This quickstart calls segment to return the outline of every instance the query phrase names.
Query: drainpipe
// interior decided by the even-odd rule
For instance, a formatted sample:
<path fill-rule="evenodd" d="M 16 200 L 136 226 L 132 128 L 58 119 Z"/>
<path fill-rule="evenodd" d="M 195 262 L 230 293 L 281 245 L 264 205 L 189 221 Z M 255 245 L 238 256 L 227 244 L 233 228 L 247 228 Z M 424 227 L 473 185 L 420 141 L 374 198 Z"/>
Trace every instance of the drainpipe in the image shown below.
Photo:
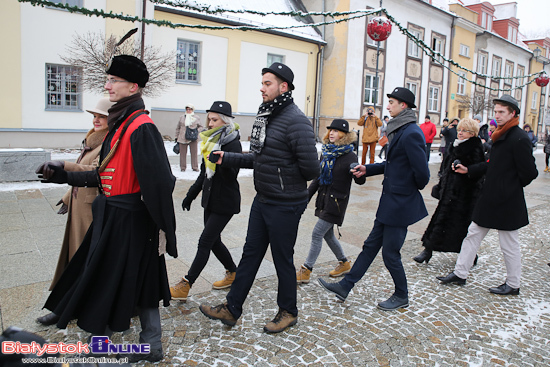
<path fill-rule="evenodd" d="M 318 75 L 316 83 L 316 91 L 314 113 L 314 117 L 315 123 L 314 130 L 315 136 L 317 141 L 320 141 L 319 135 L 320 123 L 320 115 L 321 97 L 321 93 L 323 76 L 324 54 L 324 46 L 317 45 L 320 49 L 318 53 Z M 326 41 L 325 39 L 326 25 L 323 25 L 322 32 L 322 38 Z M 326 0 L 323 0 L 323 14 L 326 10 Z M 326 21 L 326 16 L 323 16 L 323 22 Z"/>
<path fill-rule="evenodd" d="M 143 22 L 141 22 L 141 58 L 142 62 L 144 58 L 145 35 L 145 23 Z M 143 0 L 142 5 L 142 18 L 145 18 L 146 16 L 146 4 L 147 0 Z"/>

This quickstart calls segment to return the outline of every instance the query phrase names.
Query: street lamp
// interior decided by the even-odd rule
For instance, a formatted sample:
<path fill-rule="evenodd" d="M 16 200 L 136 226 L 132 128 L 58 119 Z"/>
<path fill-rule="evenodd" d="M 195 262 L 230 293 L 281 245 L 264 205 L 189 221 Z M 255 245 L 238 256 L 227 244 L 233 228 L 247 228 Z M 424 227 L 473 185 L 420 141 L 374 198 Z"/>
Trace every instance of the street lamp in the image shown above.
<path fill-rule="evenodd" d="M 547 92 L 547 86 L 545 90 L 545 87 L 548 83 L 548 78 L 544 69 L 546 65 L 550 64 L 550 60 L 547 58 L 541 55 L 542 52 L 540 48 L 536 47 L 533 51 L 533 55 L 536 61 L 543 64 L 543 71 L 541 75 L 536 79 L 536 84 L 541 87 L 540 95 L 539 108 L 539 117 L 537 129 L 537 134 L 541 135 L 540 134 L 542 129 L 543 123 L 543 91 Z"/>

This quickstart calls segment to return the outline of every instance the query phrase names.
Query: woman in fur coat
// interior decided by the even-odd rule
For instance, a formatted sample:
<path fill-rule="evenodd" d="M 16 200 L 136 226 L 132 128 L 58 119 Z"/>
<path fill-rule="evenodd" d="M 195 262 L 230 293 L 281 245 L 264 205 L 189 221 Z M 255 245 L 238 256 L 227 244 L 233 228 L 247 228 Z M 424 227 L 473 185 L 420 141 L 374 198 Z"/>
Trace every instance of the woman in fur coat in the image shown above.
<path fill-rule="evenodd" d="M 423 245 L 425 249 L 413 259 L 419 263 L 424 262 L 428 263 L 432 256 L 433 251 L 460 253 L 463 238 L 467 235 L 468 227 L 471 223 L 472 213 L 482 185 L 483 178 L 473 179 L 466 175 L 456 173 L 452 169 L 452 165 L 457 159 L 462 164 L 466 166 L 484 161 L 484 152 L 481 140 L 477 137 L 479 129 L 478 122 L 469 118 L 463 118 L 457 126 L 457 139 L 450 147 L 443 163 L 444 170 L 439 183 L 439 189 L 432 190 L 432 195 L 439 199 L 439 203 L 422 238 Z"/>
<path fill-rule="evenodd" d="M 320 162 L 321 170 L 320 176 L 312 182 L 308 188 L 309 200 L 317 193 L 315 214 L 319 219 L 313 230 L 310 250 L 305 262 L 297 272 L 297 283 L 309 283 L 311 273 L 322 247 L 322 241 L 325 240 L 339 262 L 338 266 L 328 274 L 334 277 L 343 275 L 349 272 L 352 264 L 347 259 L 339 242 L 334 233 L 334 224 L 341 226 L 343 222 L 346 209 L 348 204 L 352 178 L 360 185 L 365 184 L 366 176 L 357 178 L 350 173 L 350 165 L 357 162 L 358 158 L 354 151 L 353 143 L 357 138 L 356 133 L 349 130 L 349 123 L 345 120 L 335 118 L 329 127 L 323 141 L 322 153 Z"/>

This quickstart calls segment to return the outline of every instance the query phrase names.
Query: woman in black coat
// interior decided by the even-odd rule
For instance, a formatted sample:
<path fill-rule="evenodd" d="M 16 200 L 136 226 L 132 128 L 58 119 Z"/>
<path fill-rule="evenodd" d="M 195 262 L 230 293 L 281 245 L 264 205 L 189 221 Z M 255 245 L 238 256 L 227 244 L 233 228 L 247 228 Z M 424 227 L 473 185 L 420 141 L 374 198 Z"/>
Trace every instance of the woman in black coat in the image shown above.
<path fill-rule="evenodd" d="M 309 283 L 311 273 L 322 247 L 322 241 L 325 240 L 340 263 L 329 275 L 335 277 L 348 273 L 351 268 L 351 264 L 347 259 L 339 242 L 334 233 L 334 224 L 341 226 L 343 222 L 346 209 L 348 204 L 352 178 L 360 185 L 365 184 L 366 176 L 357 178 L 350 173 L 350 165 L 357 162 L 358 158 L 354 151 L 353 143 L 358 139 L 354 131 L 349 132 L 349 124 L 346 120 L 336 119 L 327 128 L 327 132 L 323 140 L 322 154 L 320 159 L 321 175 L 313 181 L 308 188 L 309 201 L 318 191 L 315 214 L 319 219 L 313 231 L 310 250 L 305 262 L 297 272 L 297 283 Z"/>
<path fill-rule="evenodd" d="M 453 171 L 451 166 L 458 159 L 462 165 L 468 166 L 484 161 L 484 150 L 481 141 L 477 136 L 479 127 L 475 120 L 465 118 L 460 121 L 457 127 L 457 139 L 450 147 L 442 165 L 444 169 L 439 183 L 432 192 L 433 196 L 439 199 L 439 203 L 422 238 L 423 245 L 425 249 L 413 259 L 419 263 L 424 262 L 428 263 L 432 256 L 433 251 L 460 253 L 462 242 L 466 235 L 472 219 L 472 213 L 482 185 L 482 178 L 472 178 L 467 175 L 460 174 Z"/>
<path fill-rule="evenodd" d="M 220 150 L 241 153 L 242 147 L 239 138 L 239 125 L 233 122 L 231 106 L 228 102 L 216 101 L 208 111 L 207 122 L 208 130 L 200 134 L 201 138 L 200 151 L 203 157 L 199 176 L 194 184 L 190 188 L 182 204 L 183 210 L 190 210 L 191 203 L 202 190 L 202 206 L 204 210 L 204 229 L 199 240 L 197 253 L 186 276 L 174 286 L 170 288 L 172 299 L 186 301 L 190 289 L 208 262 L 211 250 L 225 268 L 226 274 L 224 279 L 213 283 L 213 289 L 222 289 L 230 287 L 235 277 L 236 266 L 227 247 L 221 241 L 221 233 L 234 214 L 239 213 L 241 197 L 237 179 L 239 168 L 223 167 L 209 161 L 208 156 L 213 151 Z"/>

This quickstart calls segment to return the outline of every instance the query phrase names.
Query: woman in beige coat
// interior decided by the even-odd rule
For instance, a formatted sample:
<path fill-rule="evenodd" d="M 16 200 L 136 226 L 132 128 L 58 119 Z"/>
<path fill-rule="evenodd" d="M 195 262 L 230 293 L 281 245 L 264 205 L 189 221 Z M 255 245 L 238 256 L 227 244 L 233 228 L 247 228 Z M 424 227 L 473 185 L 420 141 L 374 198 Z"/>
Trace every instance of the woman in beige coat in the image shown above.
<path fill-rule="evenodd" d="M 197 129 L 197 134 L 205 130 L 205 128 L 201 123 L 199 116 L 194 114 L 194 106 L 188 103 L 186 106 L 186 113 L 180 117 L 179 121 L 176 128 L 175 141 L 180 144 L 180 168 L 182 172 L 186 170 L 187 147 L 189 147 L 191 158 L 191 164 L 193 171 L 199 171 L 198 156 L 198 138 L 193 141 L 186 139 L 186 129 Z"/>
<path fill-rule="evenodd" d="M 64 237 L 54 277 L 49 290 L 52 290 L 71 259 L 78 249 L 92 221 L 92 203 L 98 194 L 98 187 L 71 187 L 57 204 L 62 205 L 57 214 L 67 214 L 67 220 Z M 114 103 L 109 101 L 109 98 L 103 98 L 98 102 L 96 107 L 86 111 L 93 115 L 93 127 L 87 134 L 82 143 L 82 151 L 76 162 L 57 161 L 58 165 L 69 171 L 89 171 L 96 168 L 99 160 L 99 155 L 104 138 L 108 132 L 107 118 L 108 110 Z M 36 319 L 41 324 L 50 325 L 56 322 L 58 318 L 55 314 L 51 313 Z"/>

